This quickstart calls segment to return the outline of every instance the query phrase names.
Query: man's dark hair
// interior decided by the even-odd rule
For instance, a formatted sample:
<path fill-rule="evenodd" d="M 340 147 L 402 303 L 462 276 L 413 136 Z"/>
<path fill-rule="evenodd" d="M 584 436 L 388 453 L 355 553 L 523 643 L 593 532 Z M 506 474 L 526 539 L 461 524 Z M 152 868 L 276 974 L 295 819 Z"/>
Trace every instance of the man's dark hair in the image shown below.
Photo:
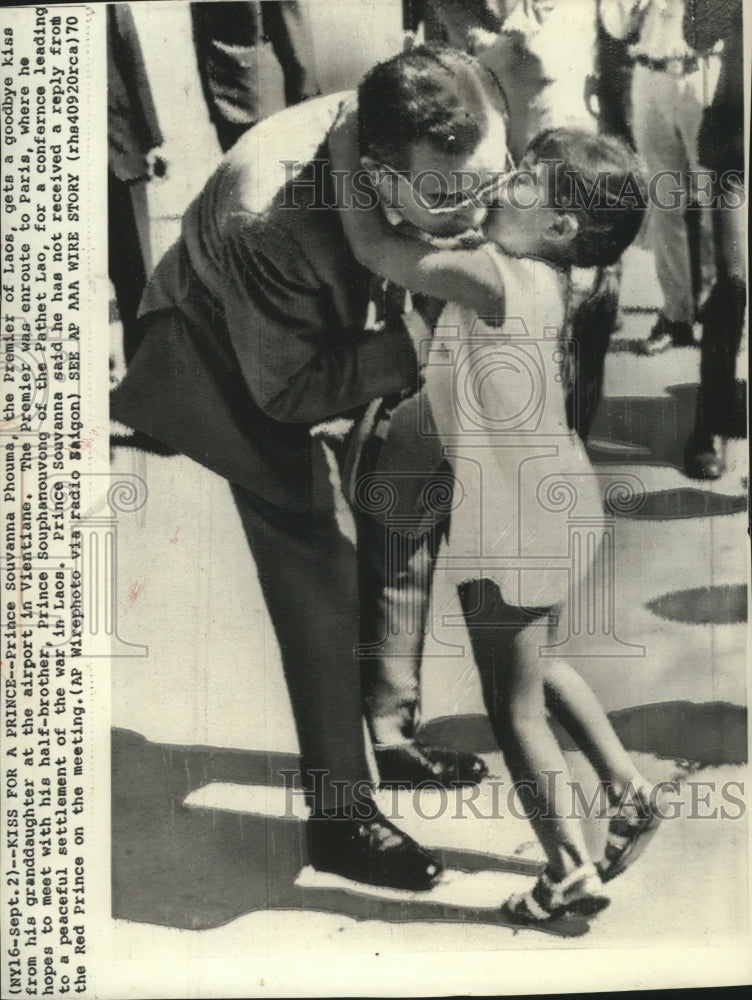
<path fill-rule="evenodd" d="M 507 119 L 507 101 L 497 79 L 474 58 L 460 51 L 440 46 L 419 46 L 375 66 L 365 77 L 358 88 L 358 112 L 360 152 L 402 170 L 408 169 L 408 146 L 420 140 L 428 141 L 444 154 L 460 155 L 473 153 L 486 134 L 489 105 Z"/>
<path fill-rule="evenodd" d="M 569 262 L 581 267 L 613 265 L 637 236 L 647 208 L 647 189 L 639 159 L 627 143 L 617 137 L 595 134 L 575 128 L 554 128 L 540 133 L 529 145 L 524 158 L 530 164 L 543 163 L 548 167 L 548 194 L 551 205 L 559 210 L 573 213 L 578 220 L 579 226 L 574 242 L 568 249 Z"/>

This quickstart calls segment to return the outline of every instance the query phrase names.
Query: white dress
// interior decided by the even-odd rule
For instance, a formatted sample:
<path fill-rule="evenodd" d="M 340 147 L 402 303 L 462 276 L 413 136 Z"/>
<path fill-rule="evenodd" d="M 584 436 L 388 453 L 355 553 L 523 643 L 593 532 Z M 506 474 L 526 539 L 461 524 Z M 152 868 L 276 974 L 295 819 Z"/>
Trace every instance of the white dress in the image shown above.
<path fill-rule="evenodd" d="M 584 577 L 595 553 L 588 553 L 586 558 L 573 557 L 572 530 L 604 521 L 600 486 L 579 437 L 568 429 L 562 371 L 563 351 L 559 336 L 565 321 L 566 275 L 538 260 L 513 258 L 492 247 L 488 248 L 505 287 L 506 317 L 503 327 L 491 327 L 469 309 L 448 303 L 434 331 L 426 367 L 426 390 L 436 426 L 455 475 L 449 544 L 438 565 L 456 582 L 488 577 L 498 583 L 505 601 L 514 606 L 541 607 L 560 603 Z"/>

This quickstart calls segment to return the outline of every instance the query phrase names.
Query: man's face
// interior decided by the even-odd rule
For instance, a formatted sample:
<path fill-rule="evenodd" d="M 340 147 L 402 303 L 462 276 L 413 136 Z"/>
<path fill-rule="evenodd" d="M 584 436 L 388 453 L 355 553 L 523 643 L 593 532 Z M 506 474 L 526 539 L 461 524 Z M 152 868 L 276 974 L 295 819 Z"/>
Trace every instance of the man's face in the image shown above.
<path fill-rule="evenodd" d="M 481 226 L 488 212 L 477 194 L 507 169 L 508 156 L 506 128 L 502 116 L 489 106 L 487 131 L 474 153 L 451 156 L 441 152 L 425 139 L 415 143 L 409 148 L 408 169 L 404 174 L 383 175 L 379 185 L 383 205 L 397 209 L 402 220 L 432 235 L 452 236 Z M 438 205 L 442 206 L 440 213 L 429 209 Z"/>

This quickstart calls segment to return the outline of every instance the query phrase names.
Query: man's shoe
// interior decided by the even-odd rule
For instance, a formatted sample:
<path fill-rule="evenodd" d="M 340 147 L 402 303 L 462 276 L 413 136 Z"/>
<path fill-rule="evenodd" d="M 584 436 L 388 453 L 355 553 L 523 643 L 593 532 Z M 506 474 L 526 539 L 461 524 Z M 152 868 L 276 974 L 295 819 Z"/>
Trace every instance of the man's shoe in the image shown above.
<path fill-rule="evenodd" d="M 374 819 L 363 820 L 342 816 L 325 818 L 313 817 L 307 821 L 307 838 L 309 859 L 314 868 L 365 883 L 412 891 L 427 891 L 438 882 L 443 870 L 439 860 L 378 812 Z"/>
<path fill-rule="evenodd" d="M 672 347 L 692 346 L 695 344 L 692 324 L 680 321 L 670 321 L 661 315 L 654 325 L 647 340 L 642 343 L 641 353 L 650 356 L 660 354 Z"/>
<path fill-rule="evenodd" d="M 412 742 L 408 743 L 374 747 L 381 787 L 413 787 L 417 785 L 433 784 L 445 787 L 476 785 L 488 774 L 488 768 L 484 761 L 473 753 L 441 747 L 426 746 Z"/>
<path fill-rule="evenodd" d="M 695 431 L 689 439 L 685 448 L 684 463 L 685 471 L 688 477 L 699 480 L 718 480 L 726 470 L 726 442 L 722 436 L 708 433 L 702 433 Z"/>

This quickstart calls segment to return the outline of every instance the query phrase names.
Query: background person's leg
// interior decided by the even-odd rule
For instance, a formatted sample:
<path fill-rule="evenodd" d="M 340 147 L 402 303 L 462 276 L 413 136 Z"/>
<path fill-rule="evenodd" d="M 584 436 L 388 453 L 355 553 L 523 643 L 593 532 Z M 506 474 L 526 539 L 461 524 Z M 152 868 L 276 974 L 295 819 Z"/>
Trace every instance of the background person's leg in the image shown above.
<path fill-rule="evenodd" d="M 742 338 L 747 300 L 745 274 L 745 209 L 715 206 L 713 219 L 716 250 L 717 281 L 702 311 L 703 331 L 701 345 L 700 376 L 694 428 L 685 450 L 685 470 L 689 476 L 699 479 L 718 479 L 726 469 L 725 438 L 746 436 L 745 417 L 746 413 L 745 384 L 736 378 L 736 364 Z M 720 199 L 721 193 L 716 191 L 716 200 Z"/>
<path fill-rule="evenodd" d="M 650 209 L 650 231 L 657 275 L 663 296 L 663 306 L 660 318 L 651 335 L 651 354 L 675 344 L 690 344 L 695 310 L 689 240 L 686 219 L 686 211 L 689 194 L 686 188 L 686 172 L 692 161 L 688 159 L 685 139 L 678 129 L 679 103 L 690 105 L 694 99 L 691 94 L 679 99 L 680 83 L 667 74 L 636 65 L 633 80 L 634 136 L 637 150 L 645 161 L 653 199 Z M 696 101 L 696 131 L 699 131 L 702 109 Z M 682 108 L 681 113 L 688 120 L 692 107 Z"/>
<path fill-rule="evenodd" d="M 296 0 L 261 0 L 264 32 L 271 43 L 283 73 L 286 105 L 290 106 L 321 93 L 316 74 L 314 57 L 309 3 Z"/>

